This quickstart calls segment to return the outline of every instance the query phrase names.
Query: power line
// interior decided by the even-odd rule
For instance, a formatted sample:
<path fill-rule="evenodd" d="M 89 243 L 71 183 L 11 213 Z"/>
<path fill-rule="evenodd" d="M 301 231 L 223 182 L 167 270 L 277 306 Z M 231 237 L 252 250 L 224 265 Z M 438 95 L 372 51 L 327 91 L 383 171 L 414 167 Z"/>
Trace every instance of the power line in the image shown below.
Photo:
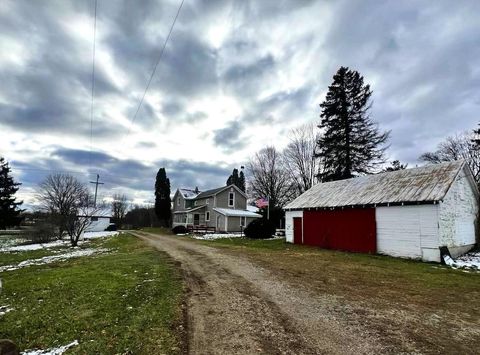
<path fill-rule="evenodd" d="M 175 17 L 173 21 L 168 34 L 165 40 L 159 56 L 149 79 L 147 83 L 147 85 L 140 101 L 136 111 L 130 123 L 130 127 L 129 128 L 126 136 L 125 139 L 128 137 L 131 131 L 131 128 L 136 119 L 136 118 L 145 98 L 147 92 L 150 86 L 157 68 L 160 61 L 163 56 L 165 49 L 170 37 L 174 27 L 183 5 L 184 1 L 185 0 L 182 0 L 178 9 Z"/>
<path fill-rule="evenodd" d="M 94 106 L 94 101 L 95 79 L 95 63 L 96 41 L 96 31 L 97 9 L 97 0 L 94 0 L 94 19 L 93 38 L 93 42 L 92 65 L 92 75 L 91 98 L 91 109 L 90 132 L 90 146 L 89 165 L 91 169 L 92 161 L 93 136 L 93 128 Z"/>

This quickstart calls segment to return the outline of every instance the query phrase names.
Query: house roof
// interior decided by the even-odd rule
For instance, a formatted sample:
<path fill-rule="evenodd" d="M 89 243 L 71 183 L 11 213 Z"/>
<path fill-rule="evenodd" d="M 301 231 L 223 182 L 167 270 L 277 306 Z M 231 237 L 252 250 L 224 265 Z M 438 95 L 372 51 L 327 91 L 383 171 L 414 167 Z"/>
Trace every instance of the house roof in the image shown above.
<path fill-rule="evenodd" d="M 205 191 L 202 192 L 195 197 L 197 199 L 207 198 L 208 197 L 213 196 L 229 188 L 233 188 L 246 197 L 245 193 L 239 189 L 236 185 L 232 184 L 225 186 L 223 186 L 218 188 L 212 189 Z"/>
<path fill-rule="evenodd" d="M 420 203 L 432 203 L 443 200 L 459 172 L 465 165 L 465 161 L 455 161 L 439 164 L 429 165 L 421 167 L 377 174 L 336 181 L 317 184 L 290 203 L 284 208 L 287 210 L 309 208 L 333 208 L 337 207 L 385 204 Z"/>
<path fill-rule="evenodd" d="M 222 208 L 213 208 L 213 210 L 217 212 L 226 216 L 241 217 L 250 217 L 255 218 L 262 217 L 261 215 L 247 210 L 230 209 Z"/>
<path fill-rule="evenodd" d="M 212 196 L 223 190 L 227 188 L 229 186 L 223 186 L 223 187 L 212 189 L 202 192 L 197 196 L 195 197 L 199 199 L 204 198 L 211 196 Z"/>
<path fill-rule="evenodd" d="M 198 192 L 192 189 L 183 188 L 179 188 L 179 192 L 182 194 L 183 198 L 188 199 L 193 199 L 197 197 L 200 193 L 200 191 L 198 191 Z"/>

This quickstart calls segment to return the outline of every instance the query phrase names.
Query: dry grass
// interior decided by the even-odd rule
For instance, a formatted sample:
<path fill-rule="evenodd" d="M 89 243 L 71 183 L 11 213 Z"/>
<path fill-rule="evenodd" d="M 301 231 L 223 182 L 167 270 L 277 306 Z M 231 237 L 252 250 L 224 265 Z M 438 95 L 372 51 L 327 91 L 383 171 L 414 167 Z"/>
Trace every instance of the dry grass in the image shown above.
<path fill-rule="evenodd" d="M 420 351 L 424 353 L 477 353 L 480 346 L 480 273 L 468 272 L 449 269 L 440 265 L 375 255 L 355 254 L 287 244 L 282 240 L 268 241 L 259 241 L 230 239 L 204 243 L 224 249 L 231 253 L 245 255 L 294 287 L 305 289 L 314 297 L 333 297 L 336 301 L 332 311 L 345 321 L 346 326 L 359 326 L 368 328 L 372 334 L 380 337 L 392 345 L 392 348 L 411 352 Z"/>

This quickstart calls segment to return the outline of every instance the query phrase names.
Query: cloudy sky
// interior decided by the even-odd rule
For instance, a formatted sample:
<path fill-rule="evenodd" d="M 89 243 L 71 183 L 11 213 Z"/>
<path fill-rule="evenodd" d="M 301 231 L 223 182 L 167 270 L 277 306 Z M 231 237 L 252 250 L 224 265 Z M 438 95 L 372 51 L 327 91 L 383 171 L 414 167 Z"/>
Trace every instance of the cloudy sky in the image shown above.
<path fill-rule="evenodd" d="M 20 193 L 28 204 L 34 203 L 31 191 L 51 171 L 70 171 L 86 183 L 99 173 L 104 183 L 100 196 L 107 197 L 114 192 L 126 192 L 134 202 L 151 201 L 155 174 L 159 167 L 165 166 L 173 187 L 184 186 L 211 188 L 223 184 L 233 168 L 245 164 L 249 156 L 266 145 L 286 146 L 289 129 L 304 123 L 319 121 L 319 106 L 336 70 L 342 65 L 359 71 L 373 90 L 372 116 L 383 130 L 392 130 L 388 157 L 414 165 L 422 152 L 431 150 L 446 136 L 475 127 L 480 120 L 480 1 L 306 1 L 186 0 L 144 102 L 133 123 L 134 115 L 179 5 L 180 0 L 98 0 L 96 43 L 96 75 L 92 140 L 90 136 L 90 116 L 94 1 L 2 0 L 0 6 L 0 152 L 12 165 L 16 179 L 23 183 Z"/>

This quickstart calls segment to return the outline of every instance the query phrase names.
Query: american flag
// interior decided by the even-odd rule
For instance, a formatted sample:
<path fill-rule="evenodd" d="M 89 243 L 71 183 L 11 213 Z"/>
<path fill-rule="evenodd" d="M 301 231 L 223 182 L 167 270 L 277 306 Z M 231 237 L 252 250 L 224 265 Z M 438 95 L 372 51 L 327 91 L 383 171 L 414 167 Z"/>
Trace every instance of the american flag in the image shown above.
<path fill-rule="evenodd" d="M 269 205 L 269 201 L 268 198 L 260 198 L 262 199 L 258 199 L 255 203 L 258 208 L 263 208 Z"/>

